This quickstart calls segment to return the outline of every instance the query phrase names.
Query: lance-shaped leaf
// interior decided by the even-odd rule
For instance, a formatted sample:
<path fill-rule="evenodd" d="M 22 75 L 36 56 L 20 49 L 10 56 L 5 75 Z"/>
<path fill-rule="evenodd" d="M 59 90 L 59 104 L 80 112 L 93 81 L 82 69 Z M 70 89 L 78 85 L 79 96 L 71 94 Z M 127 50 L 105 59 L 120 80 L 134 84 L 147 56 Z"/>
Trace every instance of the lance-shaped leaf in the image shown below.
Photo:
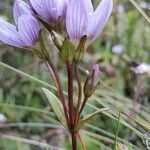
<path fill-rule="evenodd" d="M 66 129 L 67 127 L 67 125 L 64 112 L 63 110 L 63 106 L 59 99 L 55 96 L 52 92 L 45 88 L 42 88 L 43 91 L 46 96 L 46 97 L 54 112 L 59 120 Z"/>
<path fill-rule="evenodd" d="M 76 130 L 78 130 L 82 128 L 86 123 L 96 115 L 104 111 L 110 110 L 110 108 L 103 108 L 101 109 L 100 109 L 96 111 L 95 112 L 90 114 L 86 116 L 82 119 L 81 119 L 76 127 Z"/>
<path fill-rule="evenodd" d="M 143 127 L 148 130 L 150 130 L 150 124 L 147 122 L 141 119 L 134 116 L 132 116 L 124 112 L 122 113 L 137 123 Z"/>

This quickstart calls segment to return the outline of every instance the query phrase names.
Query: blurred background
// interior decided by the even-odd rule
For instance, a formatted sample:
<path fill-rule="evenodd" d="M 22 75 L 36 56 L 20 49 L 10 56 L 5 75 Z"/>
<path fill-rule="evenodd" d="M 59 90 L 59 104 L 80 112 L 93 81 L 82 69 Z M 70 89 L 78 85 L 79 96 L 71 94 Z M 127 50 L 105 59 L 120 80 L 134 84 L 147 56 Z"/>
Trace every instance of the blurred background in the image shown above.
<path fill-rule="evenodd" d="M 114 8 L 110 19 L 101 35 L 86 51 L 84 58 L 80 67 L 81 71 L 81 76 L 83 83 L 86 77 L 85 71 L 94 63 L 99 63 L 101 68 L 102 78 L 94 96 L 90 100 L 84 111 L 85 115 L 102 107 L 113 108 L 108 112 L 98 115 L 94 118 L 85 126 L 81 132 L 81 136 L 86 146 L 87 150 L 93 149 L 94 150 L 109 150 L 113 149 L 115 139 L 117 138 L 118 142 L 117 146 L 118 150 L 142 150 L 150 148 L 150 61 L 150 20 L 148 20 L 150 16 L 150 0 L 136 0 L 136 2 L 131 0 L 114 0 Z M 50 78 L 44 63 L 39 60 L 36 56 L 31 53 L 24 50 L 11 47 L 0 42 L 0 150 L 27 150 L 70 149 L 70 140 L 67 132 L 63 130 L 53 112 L 47 103 L 40 87 L 48 87 L 48 82 L 51 86 L 49 87 L 54 93 L 53 83 Z M 60 73 L 61 79 L 66 91 L 67 87 L 67 82 L 66 71 L 63 64 L 60 62 L 58 52 L 51 42 L 49 35 L 45 31 L 45 38 L 49 47 L 49 52 Z M 0 0 L 0 18 L 13 23 L 13 16 L 12 9 L 14 1 L 12 0 Z M 95 8 L 101 0 L 93 0 L 93 4 Z M 78 149 L 83 149 L 79 141 L 79 145 Z M 147 18 L 142 15 L 143 12 L 147 17 Z"/>

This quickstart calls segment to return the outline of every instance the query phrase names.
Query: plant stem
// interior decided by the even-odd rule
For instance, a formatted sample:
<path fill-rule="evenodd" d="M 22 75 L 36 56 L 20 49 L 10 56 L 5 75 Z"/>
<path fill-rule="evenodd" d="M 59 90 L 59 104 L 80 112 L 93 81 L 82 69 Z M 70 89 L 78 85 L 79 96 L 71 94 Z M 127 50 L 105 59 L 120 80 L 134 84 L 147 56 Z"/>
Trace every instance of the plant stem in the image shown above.
<path fill-rule="evenodd" d="M 55 76 L 57 84 L 56 87 L 57 85 L 58 92 L 61 99 L 64 111 L 66 120 L 69 125 L 68 109 L 65 103 L 65 100 L 63 92 L 63 88 L 60 81 L 59 75 L 55 67 L 49 58 L 45 58 L 47 62 L 51 68 Z"/>
<path fill-rule="evenodd" d="M 120 123 L 121 113 L 120 109 L 119 111 L 118 120 L 117 129 L 115 137 L 115 141 L 113 150 L 117 149 L 116 148 L 117 140 L 119 131 Z"/>
<path fill-rule="evenodd" d="M 58 90 L 58 84 L 55 76 L 50 66 L 46 60 L 45 63 L 45 64 L 48 70 L 51 77 L 52 77 L 52 81 L 53 80 L 56 87 Z"/>
<path fill-rule="evenodd" d="M 82 91 L 82 87 L 79 75 L 79 68 L 78 64 L 75 64 L 75 68 L 76 78 L 78 85 L 78 100 L 76 113 L 75 120 L 75 124 L 77 121 L 78 115 L 81 104 Z"/>
<path fill-rule="evenodd" d="M 72 150 L 77 150 L 77 137 L 75 132 L 74 131 L 71 133 L 72 145 Z"/>
<path fill-rule="evenodd" d="M 79 116 L 81 114 L 86 103 L 88 98 L 86 97 L 85 96 L 83 102 L 79 111 L 79 115 L 78 113 Z"/>
<path fill-rule="evenodd" d="M 86 148 L 85 144 L 82 139 L 79 132 L 78 131 L 78 136 L 80 141 L 83 148 L 83 150 L 86 150 Z"/>
<path fill-rule="evenodd" d="M 71 133 L 74 127 L 74 111 L 73 96 L 73 69 L 72 71 L 73 67 L 72 62 L 68 62 L 66 63 L 67 67 L 68 81 L 68 105 L 69 109 L 70 123 L 70 127 Z"/>

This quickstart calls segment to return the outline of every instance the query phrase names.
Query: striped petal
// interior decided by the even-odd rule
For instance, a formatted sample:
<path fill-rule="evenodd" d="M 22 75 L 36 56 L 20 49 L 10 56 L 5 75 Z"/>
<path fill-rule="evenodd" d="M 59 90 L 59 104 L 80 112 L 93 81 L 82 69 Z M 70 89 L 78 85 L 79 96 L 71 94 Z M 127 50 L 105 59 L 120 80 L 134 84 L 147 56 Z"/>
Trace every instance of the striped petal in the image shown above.
<path fill-rule="evenodd" d="M 100 4 L 99 5 L 96 10 L 90 18 L 88 25 L 88 34 L 87 34 L 90 41 L 92 41 L 96 39 L 99 35 L 103 29 L 107 22 L 109 18 L 112 11 L 113 4 L 113 0 L 102 0 Z"/>
<path fill-rule="evenodd" d="M 13 9 L 15 23 L 18 24 L 18 19 L 21 15 L 26 14 L 32 14 L 33 12 L 30 7 L 31 6 L 27 5 L 28 4 L 21 0 L 15 0 L 14 6 Z"/>
<path fill-rule="evenodd" d="M 32 6 L 38 15 L 39 15 L 48 21 L 55 22 L 57 21 L 60 16 L 63 16 L 63 12 L 64 2 L 63 0 L 30 0 L 30 2 Z"/>
<path fill-rule="evenodd" d="M 66 16 L 67 6 L 69 2 L 69 0 L 62 0 L 63 5 L 62 10 L 62 16 L 65 20 Z"/>
<path fill-rule="evenodd" d="M 18 31 L 22 39 L 26 46 L 32 46 L 38 41 L 40 28 L 38 21 L 31 15 L 21 15 L 23 16 L 19 17 L 18 24 Z"/>
<path fill-rule="evenodd" d="M 72 0 L 68 5 L 67 9 L 66 22 L 67 31 L 69 35 L 70 39 L 75 40 L 79 40 L 82 36 L 86 34 L 87 30 L 87 26 L 90 14 L 93 13 L 93 8 L 91 2 L 91 0 Z"/>
<path fill-rule="evenodd" d="M 1 20 L 0 21 L 0 41 L 1 41 L 9 45 L 17 47 L 24 47 L 24 43 L 22 41 L 18 32 L 17 31 L 15 26 L 5 21 Z"/>

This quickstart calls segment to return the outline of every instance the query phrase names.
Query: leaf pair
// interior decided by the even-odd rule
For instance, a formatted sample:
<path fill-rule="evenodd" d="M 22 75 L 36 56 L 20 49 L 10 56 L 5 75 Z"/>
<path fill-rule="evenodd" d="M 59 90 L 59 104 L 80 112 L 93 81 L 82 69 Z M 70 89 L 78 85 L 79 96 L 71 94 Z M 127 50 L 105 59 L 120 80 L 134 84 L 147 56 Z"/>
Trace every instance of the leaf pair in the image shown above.
<path fill-rule="evenodd" d="M 61 102 L 52 92 L 45 88 L 42 88 L 43 91 L 48 101 L 57 117 L 63 126 L 67 129 L 68 129 L 66 120 L 65 115 L 63 110 L 63 106 Z M 80 130 L 86 123 L 96 115 L 104 111 L 106 111 L 110 109 L 108 108 L 102 108 L 104 109 L 100 109 L 95 112 L 90 114 L 86 116 L 82 119 L 79 122 L 76 127 L 76 130 Z"/>

